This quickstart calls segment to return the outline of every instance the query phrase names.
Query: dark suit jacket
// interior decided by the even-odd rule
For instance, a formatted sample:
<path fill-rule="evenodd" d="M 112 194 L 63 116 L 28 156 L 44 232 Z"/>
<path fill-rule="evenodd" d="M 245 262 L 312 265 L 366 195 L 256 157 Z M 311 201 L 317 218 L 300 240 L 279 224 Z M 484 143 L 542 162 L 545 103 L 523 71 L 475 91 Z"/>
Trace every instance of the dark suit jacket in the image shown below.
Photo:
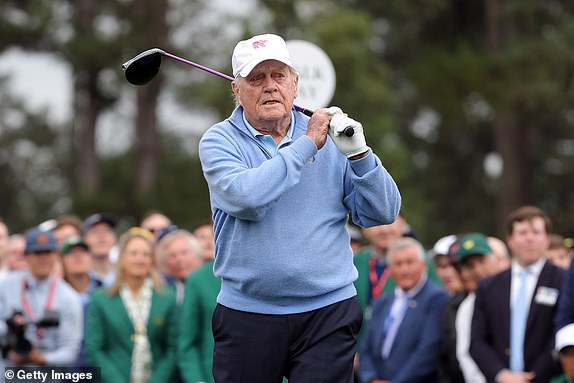
<path fill-rule="evenodd" d="M 497 373 L 505 368 L 509 368 L 510 342 L 510 310 L 511 268 L 481 282 L 478 287 L 472 324 L 470 353 L 473 358 L 485 376 L 488 382 L 493 382 Z M 554 345 L 553 326 L 553 319 L 556 312 L 557 304 L 543 304 L 536 302 L 536 294 L 541 286 L 558 290 L 558 292 L 561 288 L 564 272 L 547 261 L 540 273 L 532 299 L 527 320 L 524 351 L 525 371 L 534 371 L 536 376 L 533 382 L 547 383 L 557 371 L 558 366 L 552 355 Z"/>
<path fill-rule="evenodd" d="M 555 318 L 555 331 L 559 330 L 563 327 L 574 322 L 574 262 L 572 262 L 566 274 L 564 279 L 560 296 L 558 310 Z"/>
<path fill-rule="evenodd" d="M 384 379 L 397 383 L 431 383 L 436 381 L 438 359 L 440 351 L 442 317 L 445 306 L 449 299 L 447 293 L 428 279 L 424 286 L 414 297 L 400 325 L 388 359 L 383 359 L 382 352 L 384 339 L 383 332 L 384 322 L 392 306 L 394 299 L 394 293 L 384 294 L 379 300 L 375 301 L 373 308 L 373 315 L 364 335 L 359 356 L 359 374 L 362 382 L 367 382 L 375 378 Z"/>

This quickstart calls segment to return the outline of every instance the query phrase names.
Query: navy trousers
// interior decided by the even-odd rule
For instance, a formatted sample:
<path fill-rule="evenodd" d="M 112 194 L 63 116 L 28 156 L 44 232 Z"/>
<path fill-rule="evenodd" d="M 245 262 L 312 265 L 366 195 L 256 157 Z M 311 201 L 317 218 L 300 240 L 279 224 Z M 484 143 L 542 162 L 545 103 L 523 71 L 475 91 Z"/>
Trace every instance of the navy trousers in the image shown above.
<path fill-rule="evenodd" d="M 216 383 L 281 383 L 284 375 L 291 383 L 353 383 L 353 361 L 356 350 L 357 336 L 362 323 L 362 311 L 357 299 L 354 297 L 316 310 L 302 313 L 283 315 L 271 315 L 250 313 L 234 310 L 218 304 L 213 315 L 213 333 L 215 342 L 213 372 Z"/>

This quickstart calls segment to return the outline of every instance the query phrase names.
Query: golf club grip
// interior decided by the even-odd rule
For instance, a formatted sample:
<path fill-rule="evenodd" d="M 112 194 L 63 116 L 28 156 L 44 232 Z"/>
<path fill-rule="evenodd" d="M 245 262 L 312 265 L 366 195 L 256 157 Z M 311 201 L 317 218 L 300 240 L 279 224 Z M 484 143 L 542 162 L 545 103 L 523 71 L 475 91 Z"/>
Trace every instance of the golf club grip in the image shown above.
<path fill-rule="evenodd" d="M 354 129 L 352 126 L 348 126 L 343 130 L 343 134 L 348 137 L 352 137 L 354 134 Z M 312 116 L 314 112 L 308 109 L 303 108 L 298 106 L 295 106 L 295 108 L 304 114 L 310 117 Z"/>
<path fill-rule="evenodd" d="M 308 109 L 303 108 L 301 107 L 295 106 L 296 108 L 297 109 L 304 114 L 310 117 L 312 116 L 314 112 Z"/>

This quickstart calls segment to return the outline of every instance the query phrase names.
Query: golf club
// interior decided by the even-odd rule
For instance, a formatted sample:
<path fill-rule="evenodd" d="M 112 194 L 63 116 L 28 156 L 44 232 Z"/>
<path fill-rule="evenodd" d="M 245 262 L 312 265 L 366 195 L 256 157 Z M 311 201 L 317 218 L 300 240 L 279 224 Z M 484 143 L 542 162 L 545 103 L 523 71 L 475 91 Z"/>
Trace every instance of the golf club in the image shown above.
<path fill-rule="evenodd" d="M 159 71 L 161 65 L 162 57 L 165 56 L 172 59 L 194 67 L 215 75 L 233 82 L 233 77 L 227 75 L 207 67 L 164 51 L 158 48 L 151 48 L 139 54 L 130 60 L 121 65 L 125 73 L 125 76 L 128 82 L 134 85 L 145 85 L 155 77 Z M 309 117 L 313 115 L 313 111 L 294 105 L 295 109 L 303 113 Z M 354 133 L 354 129 L 350 126 L 342 131 L 346 136 L 351 137 Z"/>

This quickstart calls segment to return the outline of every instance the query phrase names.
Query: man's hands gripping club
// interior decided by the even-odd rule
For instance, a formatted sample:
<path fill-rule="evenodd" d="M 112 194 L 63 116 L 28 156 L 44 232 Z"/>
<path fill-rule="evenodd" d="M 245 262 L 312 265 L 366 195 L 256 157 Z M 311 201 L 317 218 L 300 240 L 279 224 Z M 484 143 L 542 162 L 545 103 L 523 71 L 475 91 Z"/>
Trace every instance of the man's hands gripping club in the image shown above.
<path fill-rule="evenodd" d="M 330 136 L 337 147 L 347 158 L 351 159 L 367 152 L 368 148 L 361 123 L 350 118 L 337 107 L 332 107 L 328 108 L 322 108 L 315 111 L 308 124 L 307 130 L 307 134 L 315 143 L 320 150 L 325 143 L 327 134 Z M 347 127 L 353 128 L 354 133 L 350 138 L 343 133 Z"/>

